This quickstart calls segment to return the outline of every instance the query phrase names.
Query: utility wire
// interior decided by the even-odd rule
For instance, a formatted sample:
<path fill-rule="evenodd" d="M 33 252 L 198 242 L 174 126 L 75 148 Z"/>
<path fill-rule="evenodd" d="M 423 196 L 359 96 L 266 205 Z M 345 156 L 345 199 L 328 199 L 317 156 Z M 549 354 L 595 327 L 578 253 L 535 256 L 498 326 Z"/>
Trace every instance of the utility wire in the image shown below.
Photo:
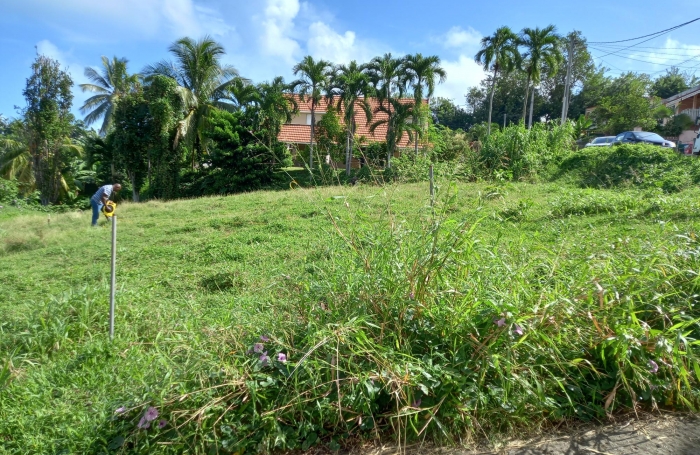
<path fill-rule="evenodd" d="M 649 61 L 647 60 L 643 60 L 616 53 L 611 53 L 600 57 L 596 57 L 601 59 L 610 55 L 614 55 L 618 57 L 650 64 L 659 65 L 682 68 L 684 68 L 678 65 L 681 65 L 700 56 L 700 54 L 695 55 L 687 59 L 680 61 L 682 59 L 666 59 L 669 60 L 679 60 L 679 63 L 669 64 Z M 604 50 L 595 48 L 594 46 L 590 48 L 598 51 L 605 52 Z M 689 66 L 685 68 L 690 68 Z"/>
<path fill-rule="evenodd" d="M 658 35 L 666 33 L 672 31 L 690 24 L 700 20 L 700 17 L 692 20 L 661 31 L 645 35 L 639 37 L 622 40 L 603 42 L 589 42 L 589 44 L 611 44 L 625 42 L 633 41 L 652 36 L 656 37 Z"/>

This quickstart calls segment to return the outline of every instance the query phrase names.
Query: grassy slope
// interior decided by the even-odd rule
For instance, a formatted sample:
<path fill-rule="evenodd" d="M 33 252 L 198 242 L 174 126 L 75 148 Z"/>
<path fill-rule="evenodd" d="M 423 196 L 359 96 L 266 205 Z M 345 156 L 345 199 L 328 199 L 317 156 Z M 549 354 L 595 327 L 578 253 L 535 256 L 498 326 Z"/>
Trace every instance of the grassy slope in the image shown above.
<path fill-rule="evenodd" d="M 121 205 L 119 211 L 117 338 L 113 347 L 106 342 L 109 268 L 109 228 L 90 229 L 88 213 L 48 214 L 5 215 L 0 220 L 0 360 L 0 404 L 0 453 L 91 452 L 111 442 L 114 435 L 112 416 L 116 407 L 163 400 L 195 389 L 198 382 L 213 374 L 227 374 L 226 358 L 235 339 L 254 333 L 271 333 L 295 315 L 285 312 L 312 275 L 328 261 L 328 245 L 339 242 L 329 212 L 348 227 L 358 219 L 399 221 L 427 217 L 427 186 L 418 184 L 382 188 L 364 186 L 245 194 L 236 196 Z M 456 203 L 446 211 L 450 220 L 481 220 L 474 237 L 493 251 L 550 264 L 559 261 L 584 262 L 592 255 L 609 253 L 622 246 L 640 254 L 645 248 L 699 230 L 698 190 L 692 189 L 671 197 L 639 192 L 612 192 L 520 184 L 497 188 L 474 184 L 459 185 Z"/>

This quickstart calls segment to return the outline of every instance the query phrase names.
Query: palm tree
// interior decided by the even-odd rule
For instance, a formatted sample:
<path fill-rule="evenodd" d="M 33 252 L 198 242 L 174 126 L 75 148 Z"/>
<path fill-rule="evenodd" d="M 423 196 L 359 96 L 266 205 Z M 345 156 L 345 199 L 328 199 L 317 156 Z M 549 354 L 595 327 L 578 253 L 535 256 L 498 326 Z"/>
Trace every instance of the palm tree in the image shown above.
<path fill-rule="evenodd" d="M 560 49 L 561 37 L 556 34 L 556 28 L 553 24 L 542 29 L 538 28 L 526 28 L 521 31 L 519 43 L 527 49 L 524 55 L 527 59 L 524 65 L 524 70 L 527 75 L 526 93 L 524 102 L 523 113 L 523 119 L 525 122 L 527 111 L 528 99 L 528 93 L 531 82 L 533 86 L 532 99 L 532 103 L 534 103 L 534 88 L 540 81 L 543 69 L 548 76 L 553 76 L 557 71 L 563 59 Z M 530 118 L 530 127 L 533 120 Z"/>
<path fill-rule="evenodd" d="M 228 88 L 228 92 L 225 98 L 233 103 L 236 108 L 244 110 L 255 103 L 259 95 L 258 88 L 249 81 L 242 78 L 235 78 L 232 83 Z"/>
<path fill-rule="evenodd" d="M 419 52 L 418 54 L 405 56 L 403 63 L 405 82 L 413 87 L 416 110 L 416 113 L 419 117 L 420 134 L 425 134 L 425 129 L 423 124 L 422 111 L 424 92 L 424 88 L 427 88 L 425 95 L 429 98 L 433 95 L 436 83 L 443 83 L 446 79 L 446 71 L 440 66 L 440 58 L 436 56 L 423 57 Z M 416 139 L 415 144 L 415 152 L 417 155 L 418 149 L 418 142 Z"/>
<path fill-rule="evenodd" d="M 84 75 L 94 83 L 79 84 L 83 92 L 98 93 L 86 100 L 80 110 L 85 116 L 84 121 L 89 125 L 103 118 L 100 134 L 104 136 L 111 126 L 113 109 L 116 103 L 120 97 L 130 92 L 138 85 L 140 76 L 137 74 L 129 75 L 127 68 L 128 59 L 123 58 L 119 59 L 115 56 L 111 61 L 106 57 L 102 55 L 102 70 L 101 74 L 93 68 L 85 68 Z"/>
<path fill-rule="evenodd" d="M 487 135 L 490 135 L 491 122 L 494 96 L 497 77 L 499 73 L 508 74 L 520 64 L 520 55 L 518 49 L 518 37 L 509 27 L 504 26 L 497 29 L 493 35 L 482 38 L 481 43 L 481 48 L 475 56 L 475 62 L 482 64 L 485 71 L 492 70 L 493 74 L 491 84 L 491 91 L 489 103 L 489 109 Z"/>
<path fill-rule="evenodd" d="M 396 143 L 394 139 L 396 133 L 394 130 L 395 124 L 393 120 L 392 108 L 399 103 L 395 103 L 396 99 L 401 97 L 404 93 L 406 80 L 403 60 L 392 57 L 390 52 L 381 57 L 375 57 L 366 65 L 365 70 L 369 77 L 375 89 L 375 92 L 379 100 L 379 107 L 375 109 L 374 113 L 383 112 L 387 114 L 390 121 L 386 122 L 387 126 L 386 141 L 388 149 L 388 154 L 387 167 L 390 167 L 390 159 L 394 152 Z"/>
<path fill-rule="evenodd" d="M 272 152 L 272 146 L 279 134 L 283 124 L 291 122 L 293 117 L 298 111 L 298 104 L 294 98 L 287 96 L 291 86 L 285 82 L 284 78 L 278 76 L 270 83 L 263 83 L 255 87 L 256 92 L 250 108 L 255 110 L 255 118 L 256 126 L 260 127 L 265 133 L 268 148 Z"/>
<path fill-rule="evenodd" d="M 359 106 L 365 113 L 368 122 L 371 121 L 372 113 L 370 105 L 367 98 L 370 97 L 371 89 L 369 76 L 363 72 L 364 67 L 353 60 L 347 65 L 341 65 L 336 67 L 329 85 L 328 95 L 331 103 L 336 96 L 338 99 L 337 105 L 339 112 L 342 108 L 347 137 L 346 146 L 346 175 L 350 175 L 354 135 L 356 126 L 355 121 L 356 107 Z"/>
<path fill-rule="evenodd" d="M 178 83 L 181 98 L 185 107 L 184 119 L 179 123 L 174 146 L 181 140 L 186 140 L 192 145 L 192 168 L 194 169 L 197 161 L 206 151 L 206 146 L 202 135 L 207 125 L 207 120 L 212 109 L 236 110 L 236 105 L 226 101 L 230 88 L 240 76 L 238 72 L 233 66 L 221 64 L 221 57 L 226 53 L 221 45 L 207 36 L 197 41 L 187 37 L 179 39 L 169 47 L 169 52 L 175 57 L 175 61 L 163 61 L 146 67 L 143 72 L 147 82 L 155 75 L 164 75 L 172 78 Z"/>
<path fill-rule="evenodd" d="M 332 64 L 324 60 L 315 61 L 312 56 L 307 56 L 292 68 L 295 76 L 299 76 L 301 78 L 291 83 L 293 90 L 298 90 L 302 101 L 311 100 L 311 118 L 309 152 L 309 168 L 313 170 L 313 151 L 314 135 L 316 126 L 315 117 L 315 113 L 316 105 L 320 102 L 327 87 L 331 74 Z"/>
<path fill-rule="evenodd" d="M 419 126 L 411 120 L 417 115 L 415 111 L 415 104 L 411 102 L 403 104 L 399 98 L 393 98 L 385 104 L 381 104 L 375 113 L 381 112 L 387 115 L 385 118 L 381 118 L 375 121 L 370 127 L 370 131 L 373 135 L 379 125 L 387 124 L 387 168 L 391 167 L 391 159 L 398 143 L 406 132 L 409 138 L 409 142 L 417 140 L 417 135 L 420 130 Z"/>
<path fill-rule="evenodd" d="M 13 126 L 15 134 L 0 138 L 0 177 L 11 180 L 16 179 L 25 194 L 30 193 L 36 189 L 35 161 L 32 155 L 27 137 L 26 125 L 18 120 Z M 57 169 L 58 184 L 62 192 L 66 193 L 70 188 L 67 182 L 66 165 L 72 158 L 82 157 L 83 153 L 82 144 L 65 137 L 60 148 L 63 159 Z"/>

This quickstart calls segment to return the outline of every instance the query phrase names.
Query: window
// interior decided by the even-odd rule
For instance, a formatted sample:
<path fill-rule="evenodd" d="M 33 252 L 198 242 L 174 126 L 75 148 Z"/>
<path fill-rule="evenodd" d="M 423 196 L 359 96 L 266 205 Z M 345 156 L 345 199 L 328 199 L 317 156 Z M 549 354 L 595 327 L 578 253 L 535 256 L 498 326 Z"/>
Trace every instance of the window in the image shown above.
<path fill-rule="evenodd" d="M 645 132 L 636 132 L 635 135 L 637 139 L 642 140 L 652 141 L 663 142 L 664 140 L 662 137 L 655 133 Z"/>
<path fill-rule="evenodd" d="M 318 124 L 325 113 L 326 112 L 316 112 L 315 115 L 316 124 Z M 306 125 L 311 125 L 311 115 L 312 114 L 308 113 L 306 115 Z"/>

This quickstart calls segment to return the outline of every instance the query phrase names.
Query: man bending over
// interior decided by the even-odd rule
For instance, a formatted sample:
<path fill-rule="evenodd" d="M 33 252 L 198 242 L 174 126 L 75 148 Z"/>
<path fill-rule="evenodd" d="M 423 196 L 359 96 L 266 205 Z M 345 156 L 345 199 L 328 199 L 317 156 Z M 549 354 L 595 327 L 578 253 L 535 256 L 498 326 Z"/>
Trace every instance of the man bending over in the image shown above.
<path fill-rule="evenodd" d="M 97 226 L 97 222 L 99 218 L 100 212 L 102 208 L 106 203 L 109 199 L 113 192 L 114 193 L 119 192 L 122 188 L 120 184 L 116 183 L 111 185 L 105 185 L 99 188 L 97 192 L 93 195 L 90 201 L 92 208 L 93 213 L 92 218 L 92 226 Z"/>

